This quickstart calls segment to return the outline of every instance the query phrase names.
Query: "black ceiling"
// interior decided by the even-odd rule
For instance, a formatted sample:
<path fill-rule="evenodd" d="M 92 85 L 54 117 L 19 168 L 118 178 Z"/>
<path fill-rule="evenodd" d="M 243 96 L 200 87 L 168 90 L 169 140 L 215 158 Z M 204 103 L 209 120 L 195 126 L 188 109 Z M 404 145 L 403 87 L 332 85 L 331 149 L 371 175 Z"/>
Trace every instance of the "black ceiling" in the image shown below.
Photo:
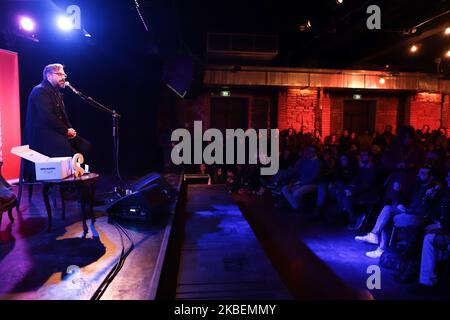
<path fill-rule="evenodd" d="M 338 5 L 335 0 L 306 1 L 266 0 L 229 0 L 225 1 L 207 0 L 142 0 L 50 1 L 2 0 L 3 6 L 13 12 L 16 7 L 39 6 L 42 15 L 42 5 L 47 2 L 47 9 L 53 3 L 62 7 L 70 3 L 80 4 L 85 16 L 86 29 L 94 34 L 94 40 L 98 42 L 104 41 L 122 48 L 162 59 L 183 47 L 200 61 L 206 62 L 206 32 L 218 32 L 272 34 L 279 37 L 279 55 L 268 64 L 276 66 L 299 67 L 347 68 L 382 69 L 389 65 L 389 71 L 412 71 L 437 72 L 439 65 L 441 75 L 448 71 L 449 59 L 444 59 L 444 52 L 450 49 L 450 36 L 445 36 L 443 32 L 446 26 L 450 26 L 450 14 L 445 14 L 417 28 L 415 33 L 406 34 L 406 31 L 438 15 L 450 10 L 450 0 L 417 1 L 403 0 L 385 0 L 371 1 L 344 0 L 343 5 Z M 366 21 L 369 16 L 366 12 L 367 7 L 374 4 L 381 8 L 381 30 L 367 30 Z M 136 1 L 151 31 L 145 30 L 136 10 Z M 414 55 L 408 54 L 408 47 L 414 43 L 420 44 L 420 50 Z M 312 28 L 303 32 L 299 31 L 299 26 L 310 19 Z M 437 58 L 441 58 L 440 64 L 435 63 Z"/>

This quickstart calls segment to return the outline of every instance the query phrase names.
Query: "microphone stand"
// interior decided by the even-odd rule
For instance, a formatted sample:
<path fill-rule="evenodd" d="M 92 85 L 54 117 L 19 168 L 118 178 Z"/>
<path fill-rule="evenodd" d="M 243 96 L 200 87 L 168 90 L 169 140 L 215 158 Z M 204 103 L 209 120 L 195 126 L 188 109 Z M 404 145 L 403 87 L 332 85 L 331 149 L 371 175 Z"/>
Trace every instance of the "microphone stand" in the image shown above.
<path fill-rule="evenodd" d="M 113 158 L 115 174 L 117 175 L 117 177 L 122 184 L 127 184 L 123 180 L 120 174 L 119 167 L 119 154 L 118 156 L 119 150 L 119 119 L 121 115 L 115 111 L 105 106 L 91 97 L 84 94 L 80 91 L 76 89 L 69 84 L 66 84 L 72 91 L 90 105 L 104 112 L 109 113 L 112 117 L 112 125 L 113 133 L 112 131 L 113 145 L 114 150 L 113 153 Z M 122 197 L 127 191 L 122 188 L 114 187 L 114 193 L 119 193 Z"/>

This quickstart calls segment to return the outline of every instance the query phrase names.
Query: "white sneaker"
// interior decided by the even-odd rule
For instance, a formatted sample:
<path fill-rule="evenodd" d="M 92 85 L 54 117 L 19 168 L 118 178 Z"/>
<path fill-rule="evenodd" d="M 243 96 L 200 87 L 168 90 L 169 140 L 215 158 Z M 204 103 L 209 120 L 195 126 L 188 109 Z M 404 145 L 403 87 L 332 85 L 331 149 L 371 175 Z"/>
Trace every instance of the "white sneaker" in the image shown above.
<path fill-rule="evenodd" d="M 366 252 L 366 255 L 367 257 L 377 259 L 375 258 L 380 258 L 384 251 L 383 249 L 382 251 L 382 249 L 378 247 L 376 250 L 368 252 Z"/>
<path fill-rule="evenodd" d="M 363 236 L 355 236 L 355 240 L 365 242 L 372 244 L 378 244 L 379 242 L 378 237 L 376 234 L 372 233 L 368 233 L 367 235 Z"/>

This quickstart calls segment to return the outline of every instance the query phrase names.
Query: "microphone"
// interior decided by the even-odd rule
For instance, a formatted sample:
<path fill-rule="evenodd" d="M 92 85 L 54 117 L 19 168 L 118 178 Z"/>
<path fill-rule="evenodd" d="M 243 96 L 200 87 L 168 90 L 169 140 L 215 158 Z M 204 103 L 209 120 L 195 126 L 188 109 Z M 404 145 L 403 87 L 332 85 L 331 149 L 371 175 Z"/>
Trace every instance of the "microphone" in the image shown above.
<path fill-rule="evenodd" d="M 72 86 L 71 86 L 70 82 L 66 81 L 65 84 L 65 86 L 69 87 L 75 94 L 79 95 L 81 93 L 77 90 Z"/>

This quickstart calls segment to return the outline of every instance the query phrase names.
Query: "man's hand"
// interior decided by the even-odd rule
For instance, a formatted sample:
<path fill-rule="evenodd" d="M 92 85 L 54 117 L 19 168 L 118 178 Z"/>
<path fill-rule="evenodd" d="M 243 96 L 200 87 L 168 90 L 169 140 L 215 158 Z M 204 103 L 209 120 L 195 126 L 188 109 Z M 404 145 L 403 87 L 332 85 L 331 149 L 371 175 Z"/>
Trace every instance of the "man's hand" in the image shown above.
<path fill-rule="evenodd" d="M 400 212 L 405 213 L 406 211 L 406 207 L 404 205 L 400 204 L 396 207 Z"/>
<path fill-rule="evenodd" d="M 353 196 L 352 195 L 352 192 L 350 190 L 346 189 L 344 191 L 346 196 L 349 197 Z"/>
<path fill-rule="evenodd" d="M 77 133 L 75 129 L 71 128 L 70 127 L 67 131 L 67 135 L 69 139 L 72 139 L 76 137 Z"/>

